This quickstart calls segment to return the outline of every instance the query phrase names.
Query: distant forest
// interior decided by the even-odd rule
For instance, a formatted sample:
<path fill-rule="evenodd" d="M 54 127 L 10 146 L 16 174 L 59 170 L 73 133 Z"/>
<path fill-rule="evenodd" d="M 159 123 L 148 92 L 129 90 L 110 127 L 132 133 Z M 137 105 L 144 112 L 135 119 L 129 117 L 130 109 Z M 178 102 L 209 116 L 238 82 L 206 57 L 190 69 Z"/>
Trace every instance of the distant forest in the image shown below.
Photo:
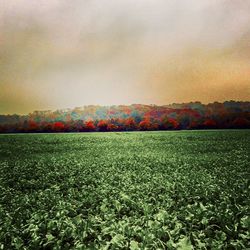
<path fill-rule="evenodd" d="M 136 104 L 130 105 L 106 106 L 98 106 L 92 105 L 70 109 L 51 111 L 35 111 L 27 115 L 0 115 L 0 133 L 35 132 L 72 132 L 113 131 L 140 131 L 163 130 L 200 129 L 241 129 L 250 128 L 250 102 L 245 102 L 227 101 L 223 103 L 217 102 L 205 105 L 199 102 L 193 102 L 181 104 L 174 104 L 161 106 Z"/>

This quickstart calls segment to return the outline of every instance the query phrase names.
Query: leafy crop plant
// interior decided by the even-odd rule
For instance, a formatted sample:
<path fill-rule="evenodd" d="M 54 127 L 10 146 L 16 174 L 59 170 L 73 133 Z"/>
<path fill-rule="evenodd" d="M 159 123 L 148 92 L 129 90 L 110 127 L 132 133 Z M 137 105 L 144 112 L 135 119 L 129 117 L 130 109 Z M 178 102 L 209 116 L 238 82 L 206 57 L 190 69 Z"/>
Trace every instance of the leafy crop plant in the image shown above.
<path fill-rule="evenodd" d="M 62 134 L 32 134 L 0 135 L 0 249 L 132 249 L 187 249 L 248 249 L 250 240 L 249 228 L 250 228 L 249 206 L 250 183 L 249 174 L 250 130 L 214 131 L 149 132 Z"/>

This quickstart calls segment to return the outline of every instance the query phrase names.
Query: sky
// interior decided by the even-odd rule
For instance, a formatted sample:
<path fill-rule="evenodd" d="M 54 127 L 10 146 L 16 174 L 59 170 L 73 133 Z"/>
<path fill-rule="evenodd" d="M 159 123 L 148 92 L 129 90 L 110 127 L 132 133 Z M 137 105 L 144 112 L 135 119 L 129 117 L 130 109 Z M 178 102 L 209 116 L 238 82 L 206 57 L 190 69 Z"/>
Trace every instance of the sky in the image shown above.
<path fill-rule="evenodd" d="M 250 101 L 250 0 L 73 0 L 0 0 L 0 114 L 26 114 L 35 110 L 53 110 L 88 105 L 151 104 L 161 105 L 194 101 L 208 102 L 232 100 Z"/>

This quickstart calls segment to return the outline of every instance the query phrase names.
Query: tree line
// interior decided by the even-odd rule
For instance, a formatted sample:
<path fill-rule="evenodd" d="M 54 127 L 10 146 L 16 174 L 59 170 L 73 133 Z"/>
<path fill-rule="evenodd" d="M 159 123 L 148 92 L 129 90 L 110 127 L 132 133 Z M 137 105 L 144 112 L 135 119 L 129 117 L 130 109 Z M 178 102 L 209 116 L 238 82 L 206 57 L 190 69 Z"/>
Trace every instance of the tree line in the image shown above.
<path fill-rule="evenodd" d="M 108 106 L 91 105 L 69 109 L 50 111 L 35 111 L 27 115 L 0 115 L 0 133 L 35 132 L 90 132 L 99 131 L 103 132 L 110 131 L 135 131 L 168 130 L 195 129 L 228 129 L 235 128 L 239 129 L 250 128 L 250 102 L 244 102 L 228 101 L 223 103 L 211 103 L 206 105 L 199 102 L 194 102 L 179 104 L 175 104 L 159 106 L 155 105 L 144 105 L 140 104 Z"/>

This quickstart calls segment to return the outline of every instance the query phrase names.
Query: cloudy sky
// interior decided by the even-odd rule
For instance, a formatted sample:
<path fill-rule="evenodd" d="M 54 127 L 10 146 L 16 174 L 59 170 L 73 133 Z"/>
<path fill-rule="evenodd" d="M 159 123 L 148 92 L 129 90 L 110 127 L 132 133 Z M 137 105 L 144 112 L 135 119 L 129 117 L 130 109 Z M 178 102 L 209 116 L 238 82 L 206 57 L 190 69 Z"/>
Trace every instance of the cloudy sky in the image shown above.
<path fill-rule="evenodd" d="M 250 100 L 250 0 L 73 0 L 0 0 L 0 113 L 18 113 L 22 114 L 38 110 L 69 108 L 91 104 L 107 105 L 140 103 L 147 104 L 166 104 L 177 102 L 201 101 L 205 103 L 228 100 Z"/>

